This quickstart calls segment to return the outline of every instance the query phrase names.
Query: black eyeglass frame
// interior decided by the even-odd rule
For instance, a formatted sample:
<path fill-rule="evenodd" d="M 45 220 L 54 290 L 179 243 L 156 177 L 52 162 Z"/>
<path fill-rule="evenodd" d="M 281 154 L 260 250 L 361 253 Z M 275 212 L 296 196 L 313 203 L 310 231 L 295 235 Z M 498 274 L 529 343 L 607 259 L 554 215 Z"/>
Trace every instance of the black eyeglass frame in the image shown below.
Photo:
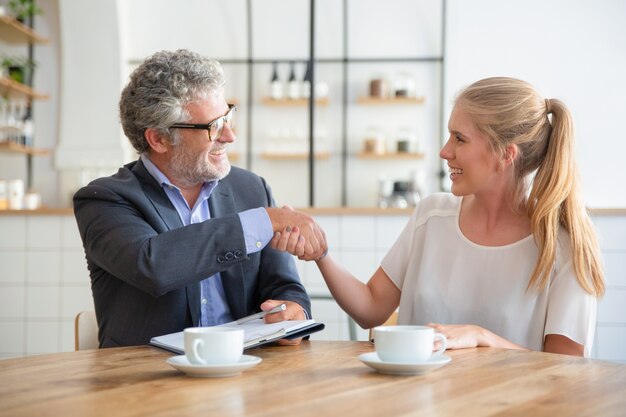
<path fill-rule="evenodd" d="M 233 104 L 228 104 L 229 111 L 224 115 L 206 124 L 199 124 L 181 123 L 171 124 L 168 128 L 195 129 L 202 130 L 207 130 L 209 138 L 209 141 L 214 142 L 220 138 L 225 124 L 228 123 L 229 127 L 233 127 L 230 120 L 234 117 L 234 113 L 237 109 L 237 106 Z M 211 127 L 222 120 L 223 122 L 222 129 L 220 130 L 218 135 L 214 138 L 211 137 Z"/>

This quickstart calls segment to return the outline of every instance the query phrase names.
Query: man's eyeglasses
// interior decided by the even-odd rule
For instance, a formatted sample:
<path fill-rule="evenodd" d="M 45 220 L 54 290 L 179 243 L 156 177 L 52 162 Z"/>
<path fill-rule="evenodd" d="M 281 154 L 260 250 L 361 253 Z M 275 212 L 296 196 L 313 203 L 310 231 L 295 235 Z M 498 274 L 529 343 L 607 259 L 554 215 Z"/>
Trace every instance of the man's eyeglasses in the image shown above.
<path fill-rule="evenodd" d="M 229 109 L 226 114 L 206 124 L 199 124 L 177 123 L 168 127 L 170 128 L 193 129 L 207 130 L 209 135 L 209 140 L 212 142 L 218 140 L 221 136 L 226 123 L 230 129 L 234 129 L 234 117 L 237 107 L 233 104 L 228 104 Z"/>

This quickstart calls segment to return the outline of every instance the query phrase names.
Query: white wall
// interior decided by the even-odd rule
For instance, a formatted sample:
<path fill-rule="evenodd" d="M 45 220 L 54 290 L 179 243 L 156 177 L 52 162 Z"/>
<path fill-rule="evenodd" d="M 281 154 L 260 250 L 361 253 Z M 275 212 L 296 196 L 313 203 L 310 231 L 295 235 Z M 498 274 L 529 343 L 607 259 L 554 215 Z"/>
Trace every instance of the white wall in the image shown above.
<path fill-rule="evenodd" d="M 93 0 L 59 0 L 59 19 L 61 23 L 60 42 L 62 46 L 61 62 L 62 68 L 61 76 L 59 138 L 55 154 L 55 167 L 61 172 L 60 203 L 69 205 L 71 195 L 84 180 L 83 175 L 109 175 L 117 170 L 123 159 L 123 149 L 121 145 L 119 119 L 117 112 L 122 73 L 117 9 L 116 2 Z"/>
<path fill-rule="evenodd" d="M 626 115 L 626 51 L 626 3 L 622 0 L 535 0 L 513 1 L 485 0 L 448 0 L 448 22 L 446 79 L 448 103 L 460 88 L 474 81 L 488 76 L 505 75 L 520 78 L 530 82 L 546 97 L 559 98 L 569 106 L 573 114 L 577 135 L 577 152 L 586 203 L 594 207 L 626 207 L 626 194 L 620 173 L 626 151 L 626 142 L 621 136 L 623 120 Z"/>

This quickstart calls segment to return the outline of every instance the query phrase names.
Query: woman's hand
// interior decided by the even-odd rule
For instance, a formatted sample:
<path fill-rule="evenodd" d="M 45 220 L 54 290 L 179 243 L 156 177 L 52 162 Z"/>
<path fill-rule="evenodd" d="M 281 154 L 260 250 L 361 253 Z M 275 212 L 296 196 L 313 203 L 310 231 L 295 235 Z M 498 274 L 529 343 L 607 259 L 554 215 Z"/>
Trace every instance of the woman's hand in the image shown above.
<path fill-rule="evenodd" d="M 427 325 L 434 328 L 435 332 L 443 334 L 447 340 L 447 348 L 450 349 L 473 348 L 471 347 L 485 346 L 485 344 L 481 344 L 484 334 L 484 329 L 475 325 L 447 325 L 435 323 L 428 323 Z M 439 341 L 436 341 L 436 345 L 435 349 L 439 348 Z"/>
<path fill-rule="evenodd" d="M 268 214 L 272 222 L 272 226 L 275 233 L 270 243 L 272 248 L 279 250 L 288 252 L 296 256 L 301 260 L 317 260 L 324 256 L 328 250 L 325 233 L 313 218 L 303 213 L 297 212 L 290 206 L 285 205 L 281 209 L 273 208 L 267 208 Z"/>
<path fill-rule="evenodd" d="M 277 250 L 289 252 L 301 259 L 305 256 L 305 246 L 306 240 L 300 233 L 299 227 L 291 227 L 289 226 L 281 232 L 276 232 L 270 243 L 271 247 Z"/>
<path fill-rule="evenodd" d="M 450 324 L 428 323 L 427 325 L 434 328 L 436 332 L 441 333 L 447 338 L 447 349 L 457 349 L 479 347 L 490 347 L 527 350 L 526 348 L 509 341 L 477 325 L 465 324 L 460 325 L 454 324 Z M 435 342 L 435 349 L 438 349 L 440 342 Z"/>
<path fill-rule="evenodd" d="M 281 232 L 276 232 L 270 242 L 270 246 L 275 249 L 285 252 L 288 252 L 298 257 L 298 259 L 306 261 L 313 260 L 319 260 L 325 257 L 329 250 L 326 250 L 321 257 L 313 258 L 308 254 L 306 252 L 306 240 L 302 235 L 298 227 L 291 227 L 289 226 Z"/>

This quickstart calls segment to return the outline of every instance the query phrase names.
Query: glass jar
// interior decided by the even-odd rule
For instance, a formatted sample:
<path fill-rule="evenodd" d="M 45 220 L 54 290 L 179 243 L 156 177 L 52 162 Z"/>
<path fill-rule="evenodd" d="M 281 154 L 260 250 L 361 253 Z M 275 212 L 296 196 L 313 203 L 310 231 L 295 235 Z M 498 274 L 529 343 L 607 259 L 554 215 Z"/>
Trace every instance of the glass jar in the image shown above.
<path fill-rule="evenodd" d="M 386 154 L 386 141 L 385 136 L 382 130 L 378 128 L 374 127 L 369 127 L 366 132 L 364 142 L 364 147 L 363 149 L 364 153 L 379 154 Z"/>
<path fill-rule="evenodd" d="M 407 127 L 402 127 L 397 131 L 396 136 L 396 149 L 398 153 L 409 153 L 414 151 L 416 142 L 416 135 L 414 131 Z"/>
<path fill-rule="evenodd" d="M 373 98 L 387 98 L 389 95 L 389 90 L 387 81 L 381 76 L 377 76 L 370 80 L 369 87 L 369 96 Z"/>
<path fill-rule="evenodd" d="M 402 98 L 410 98 L 415 97 L 415 90 L 416 90 L 414 78 L 409 74 L 405 73 L 401 73 L 396 76 L 394 80 L 393 93 L 395 97 Z"/>

